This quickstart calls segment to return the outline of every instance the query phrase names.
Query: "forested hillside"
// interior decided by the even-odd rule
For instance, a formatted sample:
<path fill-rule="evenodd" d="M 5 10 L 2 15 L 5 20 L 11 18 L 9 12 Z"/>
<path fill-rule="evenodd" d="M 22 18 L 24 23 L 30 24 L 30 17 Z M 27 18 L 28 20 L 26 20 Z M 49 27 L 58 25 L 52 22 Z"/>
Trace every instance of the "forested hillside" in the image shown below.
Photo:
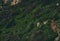
<path fill-rule="evenodd" d="M 58 34 L 55 30 L 51 25 L 51 21 L 54 22 L 52 21 L 57 22 L 59 19 L 60 21 L 60 0 L 19 0 L 21 1 L 17 4 L 13 5 L 11 5 L 11 1 L 10 1 L 5 4 L 3 0 L 0 0 L 0 41 L 54 41 L 55 39 L 58 35 Z M 59 26 L 60 28 L 60 25 L 58 22 Z"/>

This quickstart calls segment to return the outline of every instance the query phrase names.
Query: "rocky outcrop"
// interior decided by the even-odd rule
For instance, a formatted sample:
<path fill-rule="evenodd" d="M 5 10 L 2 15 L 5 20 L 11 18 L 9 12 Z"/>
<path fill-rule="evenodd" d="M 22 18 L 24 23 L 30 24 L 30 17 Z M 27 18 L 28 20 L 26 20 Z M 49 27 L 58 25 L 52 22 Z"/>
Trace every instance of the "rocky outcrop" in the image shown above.
<path fill-rule="evenodd" d="M 11 5 L 13 5 L 18 4 L 20 0 L 13 0 L 11 3 Z"/>
<path fill-rule="evenodd" d="M 20 0 L 4 0 L 5 5 L 6 3 L 10 3 L 10 5 L 15 5 L 19 3 L 20 2 L 22 1 Z"/>

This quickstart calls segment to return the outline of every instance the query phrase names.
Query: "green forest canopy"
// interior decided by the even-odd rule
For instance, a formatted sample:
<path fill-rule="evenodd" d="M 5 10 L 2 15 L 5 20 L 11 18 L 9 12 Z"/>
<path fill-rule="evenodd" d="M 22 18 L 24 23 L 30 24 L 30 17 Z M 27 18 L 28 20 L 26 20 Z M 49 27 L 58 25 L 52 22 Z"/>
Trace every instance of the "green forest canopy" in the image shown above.
<path fill-rule="evenodd" d="M 59 3 L 60 5 L 60 1 L 58 0 L 22 0 L 19 4 L 12 6 L 11 6 L 8 4 L 2 4 L 2 7 L 0 13 L 0 41 L 53 41 L 54 39 L 57 35 L 57 33 L 53 32 L 51 28 L 50 27 L 50 20 L 52 20 L 52 19 L 56 21 L 60 18 L 59 16 L 60 6 L 59 4 L 58 6 L 55 4 Z M 39 22 L 41 23 L 41 27 L 40 25 L 37 29 L 36 23 Z M 47 24 L 43 24 L 44 20 L 45 21 L 48 20 L 48 23 Z M 36 32 L 39 31 L 38 33 Z"/>

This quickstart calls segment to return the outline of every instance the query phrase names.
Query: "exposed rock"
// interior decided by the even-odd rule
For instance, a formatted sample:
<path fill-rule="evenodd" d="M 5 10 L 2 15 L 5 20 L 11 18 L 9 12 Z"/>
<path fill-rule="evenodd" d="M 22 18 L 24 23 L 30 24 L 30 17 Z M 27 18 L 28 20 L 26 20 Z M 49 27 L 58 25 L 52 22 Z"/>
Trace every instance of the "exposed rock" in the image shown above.
<path fill-rule="evenodd" d="M 11 3 L 11 5 L 13 5 L 18 4 L 20 0 L 13 0 Z"/>
<path fill-rule="evenodd" d="M 19 3 L 20 2 L 22 1 L 20 0 L 4 0 L 5 5 L 6 4 L 10 2 L 11 4 L 9 5 L 15 5 Z"/>
<path fill-rule="evenodd" d="M 44 21 L 43 24 L 47 24 L 48 22 L 49 21 Z"/>
<path fill-rule="evenodd" d="M 58 41 L 59 37 L 56 37 L 54 41 Z"/>
<path fill-rule="evenodd" d="M 40 22 L 37 22 L 37 27 L 41 26 L 40 25 Z"/>
<path fill-rule="evenodd" d="M 59 3 L 56 3 L 56 6 L 59 6 Z"/>

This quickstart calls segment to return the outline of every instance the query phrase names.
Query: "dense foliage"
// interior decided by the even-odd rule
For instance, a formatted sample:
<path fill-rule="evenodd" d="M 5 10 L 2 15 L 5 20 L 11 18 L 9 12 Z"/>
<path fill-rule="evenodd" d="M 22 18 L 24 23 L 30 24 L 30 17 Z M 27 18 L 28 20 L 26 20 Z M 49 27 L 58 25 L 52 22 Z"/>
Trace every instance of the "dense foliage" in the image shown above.
<path fill-rule="evenodd" d="M 54 40 L 57 35 L 57 33 L 53 32 L 50 25 L 50 20 L 52 20 L 52 19 L 56 21 L 60 18 L 59 16 L 60 10 L 60 5 L 59 6 L 55 5 L 58 3 L 60 4 L 60 2 L 59 0 L 22 0 L 19 4 L 12 6 L 11 6 L 8 4 L 2 4 L 2 8 L 0 8 L 1 9 L 0 12 L 0 41 L 54 41 Z M 47 24 L 43 24 L 44 20 L 45 21 L 48 20 L 48 23 Z M 37 27 L 37 22 L 40 22 L 41 23 L 39 27 Z"/>

